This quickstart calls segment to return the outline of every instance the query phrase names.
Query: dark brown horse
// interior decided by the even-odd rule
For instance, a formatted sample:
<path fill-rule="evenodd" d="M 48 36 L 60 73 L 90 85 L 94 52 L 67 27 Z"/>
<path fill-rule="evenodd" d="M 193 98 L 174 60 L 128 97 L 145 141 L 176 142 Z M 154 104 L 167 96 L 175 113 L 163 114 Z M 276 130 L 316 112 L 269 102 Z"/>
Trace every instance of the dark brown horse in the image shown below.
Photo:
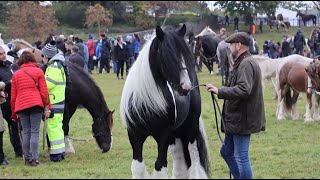
<path fill-rule="evenodd" d="M 296 17 L 300 16 L 304 24 L 304 26 L 306 26 L 306 22 L 312 20 L 313 22 L 313 26 L 316 26 L 316 19 L 317 19 L 315 15 L 311 14 L 304 14 L 299 11 L 298 10 Z"/>
<path fill-rule="evenodd" d="M 278 14 L 276 20 L 282 21 L 283 23 L 283 15 L 282 14 Z"/>
<path fill-rule="evenodd" d="M 314 93 L 314 87 L 312 82 L 307 73 L 306 69 L 311 62 L 305 61 L 288 61 L 281 67 L 278 78 L 279 86 L 278 106 L 277 113 L 277 119 L 280 120 L 284 118 L 285 114 L 291 115 L 293 120 L 299 119 L 299 114 L 296 107 L 297 100 L 300 92 L 306 93 L 306 112 L 304 116 L 304 121 L 306 122 L 320 119 L 319 113 L 318 108 L 319 110 L 319 94 L 315 93 L 316 100 L 314 110 L 313 119 L 311 115 L 312 101 L 312 93 Z M 293 91 L 293 95 L 291 95 L 291 90 Z"/>

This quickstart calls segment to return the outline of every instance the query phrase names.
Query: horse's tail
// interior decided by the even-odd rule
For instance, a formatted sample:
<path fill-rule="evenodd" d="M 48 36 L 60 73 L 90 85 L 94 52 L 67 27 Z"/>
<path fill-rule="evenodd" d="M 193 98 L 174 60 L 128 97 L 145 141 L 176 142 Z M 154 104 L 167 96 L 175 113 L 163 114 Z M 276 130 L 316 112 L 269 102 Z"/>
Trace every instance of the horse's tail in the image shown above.
<path fill-rule="evenodd" d="M 208 145 L 208 140 L 204 125 L 203 121 L 200 115 L 199 120 L 199 125 L 200 133 L 196 136 L 198 151 L 199 149 L 200 162 L 209 178 L 210 178 L 211 173 L 210 172 L 210 164 L 208 156 L 208 150 L 209 152 Z"/>
<path fill-rule="evenodd" d="M 284 102 L 285 105 L 287 110 L 291 109 L 293 104 L 293 99 L 291 95 L 291 89 L 290 87 L 286 87 L 285 91 Z"/>

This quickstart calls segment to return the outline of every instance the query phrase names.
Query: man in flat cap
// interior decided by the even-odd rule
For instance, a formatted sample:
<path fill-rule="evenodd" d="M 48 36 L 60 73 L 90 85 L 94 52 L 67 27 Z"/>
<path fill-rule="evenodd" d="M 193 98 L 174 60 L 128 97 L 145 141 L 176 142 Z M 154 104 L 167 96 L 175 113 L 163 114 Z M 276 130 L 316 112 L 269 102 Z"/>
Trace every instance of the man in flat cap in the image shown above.
<path fill-rule="evenodd" d="M 265 131 L 265 116 L 261 76 L 261 71 L 259 65 L 254 60 L 249 52 L 250 38 L 246 32 L 238 32 L 228 37 L 225 41 L 226 42 L 231 44 L 229 46 L 235 63 L 229 65 L 232 66 L 232 70 L 228 86 L 226 87 L 218 88 L 210 83 L 206 85 L 208 91 L 212 93 L 217 94 L 219 99 L 224 99 L 221 123 L 221 131 L 225 133 L 225 138 L 220 151 L 221 155 L 227 163 L 230 171 L 235 179 L 252 179 L 252 170 L 249 155 L 250 135 L 261 131 Z"/>

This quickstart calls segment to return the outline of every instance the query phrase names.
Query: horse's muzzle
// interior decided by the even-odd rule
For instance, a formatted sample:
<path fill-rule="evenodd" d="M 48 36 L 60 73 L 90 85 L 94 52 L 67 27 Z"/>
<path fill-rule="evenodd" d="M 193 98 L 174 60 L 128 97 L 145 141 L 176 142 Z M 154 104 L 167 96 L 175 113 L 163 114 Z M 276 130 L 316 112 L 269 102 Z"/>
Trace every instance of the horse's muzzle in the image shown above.
<path fill-rule="evenodd" d="M 111 145 L 106 144 L 108 143 L 103 143 L 101 147 L 102 153 L 106 153 L 107 152 L 111 149 Z"/>

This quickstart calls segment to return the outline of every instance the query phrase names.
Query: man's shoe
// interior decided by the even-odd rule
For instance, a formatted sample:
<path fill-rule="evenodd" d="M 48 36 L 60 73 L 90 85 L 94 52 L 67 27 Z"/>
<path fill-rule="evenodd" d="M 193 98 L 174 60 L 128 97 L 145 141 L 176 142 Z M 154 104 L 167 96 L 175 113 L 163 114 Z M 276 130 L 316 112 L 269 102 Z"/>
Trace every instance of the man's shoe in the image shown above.
<path fill-rule="evenodd" d="M 25 163 L 26 164 L 24 165 L 29 166 L 32 164 L 32 160 L 27 160 L 26 158 Z"/>
<path fill-rule="evenodd" d="M 0 165 L 9 165 L 9 163 L 5 158 L 1 163 Z"/>
<path fill-rule="evenodd" d="M 36 166 L 40 165 L 40 162 L 37 160 L 32 160 L 30 165 L 32 166 Z"/>

